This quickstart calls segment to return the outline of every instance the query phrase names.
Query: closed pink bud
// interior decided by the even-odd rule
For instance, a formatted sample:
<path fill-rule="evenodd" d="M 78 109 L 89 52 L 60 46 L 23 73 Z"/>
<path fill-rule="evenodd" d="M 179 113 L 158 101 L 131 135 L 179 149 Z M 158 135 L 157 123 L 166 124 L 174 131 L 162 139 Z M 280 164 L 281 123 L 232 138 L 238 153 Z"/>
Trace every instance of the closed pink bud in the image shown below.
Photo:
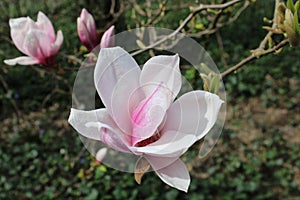
<path fill-rule="evenodd" d="M 114 26 L 112 26 L 107 30 L 105 31 L 101 39 L 100 46 L 100 48 L 104 48 L 113 47 L 115 42 L 114 41 L 114 37 L 112 37 L 114 34 Z"/>
<path fill-rule="evenodd" d="M 98 162 L 102 162 L 102 161 L 105 157 L 107 153 L 107 148 L 104 147 L 104 148 L 99 149 L 97 153 L 96 154 L 96 159 Z"/>
<path fill-rule="evenodd" d="M 97 34 L 96 25 L 93 17 L 86 9 L 82 9 L 82 10 L 81 14 L 79 18 L 77 18 L 77 28 L 79 37 L 81 41 L 87 48 L 90 51 L 95 47 L 98 45 L 99 41 Z"/>
<path fill-rule="evenodd" d="M 9 24 L 11 29 L 11 36 L 14 43 L 19 50 L 28 56 L 23 56 L 13 59 L 5 60 L 4 62 L 9 65 L 14 65 L 19 64 L 23 65 L 40 64 L 47 66 L 51 66 L 55 61 L 55 56 L 60 48 L 62 44 L 63 40 L 63 33 L 59 30 L 56 35 L 53 27 L 51 22 L 44 13 L 40 12 L 38 14 L 37 21 L 35 22 L 28 17 L 24 17 L 12 19 L 9 20 Z"/>

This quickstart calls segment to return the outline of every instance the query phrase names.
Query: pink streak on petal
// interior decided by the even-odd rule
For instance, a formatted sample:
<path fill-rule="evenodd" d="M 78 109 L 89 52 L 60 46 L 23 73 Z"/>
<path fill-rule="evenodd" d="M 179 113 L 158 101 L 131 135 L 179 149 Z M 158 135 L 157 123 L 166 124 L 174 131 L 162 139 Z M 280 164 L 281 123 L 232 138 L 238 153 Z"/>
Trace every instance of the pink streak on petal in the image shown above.
<path fill-rule="evenodd" d="M 143 100 L 138 106 L 132 113 L 130 119 L 131 117 L 132 131 L 132 146 L 136 145 L 137 143 L 150 137 L 154 134 L 159 126 L 163 120 L 166 111 L 168 107 L 168 103 L 167 102 L 168 96 L 165 90 L 161 84 L 157 86 L 157 87 L 150 96 Z"/>

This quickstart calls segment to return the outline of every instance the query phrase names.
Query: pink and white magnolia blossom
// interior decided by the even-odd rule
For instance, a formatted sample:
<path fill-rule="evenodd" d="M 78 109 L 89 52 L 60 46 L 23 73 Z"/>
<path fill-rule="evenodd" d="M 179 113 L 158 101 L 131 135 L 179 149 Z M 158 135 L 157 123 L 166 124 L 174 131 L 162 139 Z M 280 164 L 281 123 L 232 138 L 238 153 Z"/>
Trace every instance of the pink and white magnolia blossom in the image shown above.
<path fill-rule="evenodd" d="M 40 64 L 47 66 L 51 66 L 55 61 L 55 56 L 59 50 L 62 44 L 63 40 L 63 35 L 60 29 L 56 36 L 53 26 L 51 22 L 43 12 L 39 12 L 37 17 L 37 21 L 35 22 L 28 17 L 24 17 L 12 19 L 9 20 L 9 24 L 11 29 L 11 37 L 14 43 L 19 50 L 28 56 L 23 56 L 12 59 L 4 60 L 5 63 L 9 65 L 14 65 L 19 64 L 23 65 Z"/>
<path fill-rule="evenodd" d="M 81 41 L 86 48 L 90 51 L 92 51 L 100 42 L 100 47 L 102 48 L 106 48 L 111 46 L 112 45 L 111 37 L 114 33 L 114 26 L 111 26 L 104 34 L 101 39 L 101 42 L 100 40 L 97 33 L 95 21 L 92 15 L 84 8 L 83 7 L 80 17 L 77 18 L 77 27 L 78 35 Z"/>
<path fill-rule="evenodd" d="M 179 67 L 179 56 L 157 56 L 153 57 L 146 62 L 141 70 L 137 63 L 126 51 L 119 47 L 100 49 L 100 51 L 94 73 L 94 80 L 95 86 L 106 108 L 87 111 L 79 110 L 72 108 L 68 121 L 79 133 L 88 138 L 101 141 L 114 150 L 142 156 L 148 161 L 152 168 L 161 179 L 163 181 L 169 185 L 176 188 L 187 192 L 190 182 L 190 176 L 185 164 L 181 161 L 180 156 L 187 151 L 189 147 L 208 133 L 216 122 L 219 110 L 223 102 L 217 95 L 207 92 L 198 90 L 186 93 L 176 100 L 175 99 L 181 88 L 181 75 Z"/>

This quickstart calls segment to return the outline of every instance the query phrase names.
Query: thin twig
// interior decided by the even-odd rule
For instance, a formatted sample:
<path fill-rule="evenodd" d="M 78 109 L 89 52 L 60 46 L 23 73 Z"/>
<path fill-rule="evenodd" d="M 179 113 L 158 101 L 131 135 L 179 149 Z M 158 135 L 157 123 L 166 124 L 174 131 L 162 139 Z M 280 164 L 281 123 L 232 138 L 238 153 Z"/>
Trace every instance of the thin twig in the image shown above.
<path fill-rule="evenodd" d="M 221 60 L 224 66 L 227 66 L 226 57 L 227 54 L 226 53 L 224 49 L 223 41 L 221 36 L 220 31 L 216 31 L 216 36 L 217 40 L 221 55 Z"/>
<path fill-rule="evenodd" d="M 276 52 L 278 50 L 288 44 L 288 39 L 285 39 L 278 44 L 272 48 L 262 51 L 260 51 L 262 52 L 257 54 L 253 53 L 249 56 L 241 61 L 237 64 L 232 67 L 221 73 L 221 77 L 222 79 L 229 74 L 235 71 L 249 62 L 260 57 Z"/>
<path fill-rule="evenodd" d="M 143 49 L 141 49 L 132 53 L 131 55 L 134 56 L 144 52 L 157 46 L 171 38 L 175 36 L 183 29 L 196 14 L 204 10 L 209 9 L 224 9 L 237 3 L 241 2 L 241 0 L 232 0 L 232 1 L 222 4 L 206 5 L 202 4 L 195 8 L 191 8 L 192 12 L 188 15 L 176 30 L 175 30 L 171 33 L 160 40 L 148 46 Z"/>
<path fill-rule="evenodd" d="M 214 20 L 214 25 L 202 31 L 196 33 L 190 34 L 188 35 L 191 37 L 201 38 L 202 36 L 207 35 L 211 35 L 215 33 L 220 29 L 236 21 L 243 12 L 250 4 L 250 2 L 249 1 L 245 1 L 244 5 L 237 11 L 235 15 L 229 18 L 226 22 L 222 23 L 217 23 L 219 22 L 221 18 L 213 18 L 218 20 Z M 222 10 L 224 10 L 223 8 Z"/>
<path fill-rule="evenodd" d="M 129 1 L 133 6 L 134 8 L 140 15 L 145 16 L 146 16 L 146 12 L 139 6 L 135 0 L 129 0 Z"/>
<path fill-rule="evenodd" d="M 264 49 L 266 45 L 268 43 L 269 37 L 270 39 L 273 34 L 272 30 L 271 32 L 270 30 L 260 44 L 258 48 L 260 49 Z M 276 29 L 277 27 L 276 19 L 277 15 L 277 8 L 280 2 L 280 0 L 276 0 L 275 3 L 274 11 L 273 20 L 272 29 Z"/>

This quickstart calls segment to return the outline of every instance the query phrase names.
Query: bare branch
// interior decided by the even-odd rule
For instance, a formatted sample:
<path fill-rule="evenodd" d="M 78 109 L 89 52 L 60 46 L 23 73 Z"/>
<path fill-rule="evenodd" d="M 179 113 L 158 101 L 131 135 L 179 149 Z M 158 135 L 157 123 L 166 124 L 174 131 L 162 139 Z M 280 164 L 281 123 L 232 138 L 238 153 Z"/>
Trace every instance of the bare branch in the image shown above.
<path fill-rule="evenodd" d="M 226 3 L 220 4 L 208 5 L 202 4 L 197 7 L 195 7 L 191 8 L 191 12 L 192 11 L 184 20 L 176 30 L 175 30 L 171 33 L 160 40 L 148 46 L 143 49 L 141 49 L 132 53 L 131 55 L 134 56 L 144 52 L 157 46 L 171 38 L 175 36 L 181 31 L 196 14 L 204 10 L 211 9 L 224 9 L 237 3 L 241 2 L 241 0 L 233 0 Z"/>
<path fill-rule="evenodd" d="M 228 69 L 222 73 L 221 74 L 221 78 L 223 78 L 229 74 L 235 71 L 243 66 L 249 62 L 260 57 L 276 52 L 276 51 L 285 46 L 288 44 L 288 40 L 286 39 L 285 39 L 275 46 L 274 47 L 267 50 L 263 50 L 259 53 L 257 54 L 253 53 L 249 56 L 241 61 L 239 63 Z"/>
<path fill-rule="evenodd" d="M 274 33 L 271 29 L 266 35 L 262 41 L 257 49 L 251 51 L 252 54 L 246 58 L 241 61 L 237 64 L 228 69 L 222 73 L 221 74 L 221 78 L 223 78 L 229 74 L 235 71 L 243 66 L 247 63 L 253 60 L 258 58 L 269 54 L 274 53 L 288 44 L 288 39 L 286 39 L 282 41 L 278 44 L 272 47 L 273 48 L 269 47 L 270 48 L 266 49 L 266 46 L 269 40 Z M 273 21 L 272 25 L 272 29 L 276 29 L 277 27 L 276 21 L 277 13 L 277 8 L 280 2 L 280 0 L 276 0 L 275 3 Z"/>
<path fill-rule="evenodd" d="M 241 14 L 250 4 L 250 2 L 249 1 L 245 1 L 245 2 L 243 5 L 237 12 L 233 17 L 229 18 L 226 22 L 222 23 L 220 22 L 221 20 L 221 14 L 222 14 L 224 9 L 220 10 L 222 11 L 218 13 L 209 27 L 206 29 L 197 33 L 191 34 L 188 35 L 191 37 L 193 37 L 200 38 L 205 35 L 210 35 L 216 33 L 216 31 L 223 27 L 228 25 L 236 21 Z"/>

